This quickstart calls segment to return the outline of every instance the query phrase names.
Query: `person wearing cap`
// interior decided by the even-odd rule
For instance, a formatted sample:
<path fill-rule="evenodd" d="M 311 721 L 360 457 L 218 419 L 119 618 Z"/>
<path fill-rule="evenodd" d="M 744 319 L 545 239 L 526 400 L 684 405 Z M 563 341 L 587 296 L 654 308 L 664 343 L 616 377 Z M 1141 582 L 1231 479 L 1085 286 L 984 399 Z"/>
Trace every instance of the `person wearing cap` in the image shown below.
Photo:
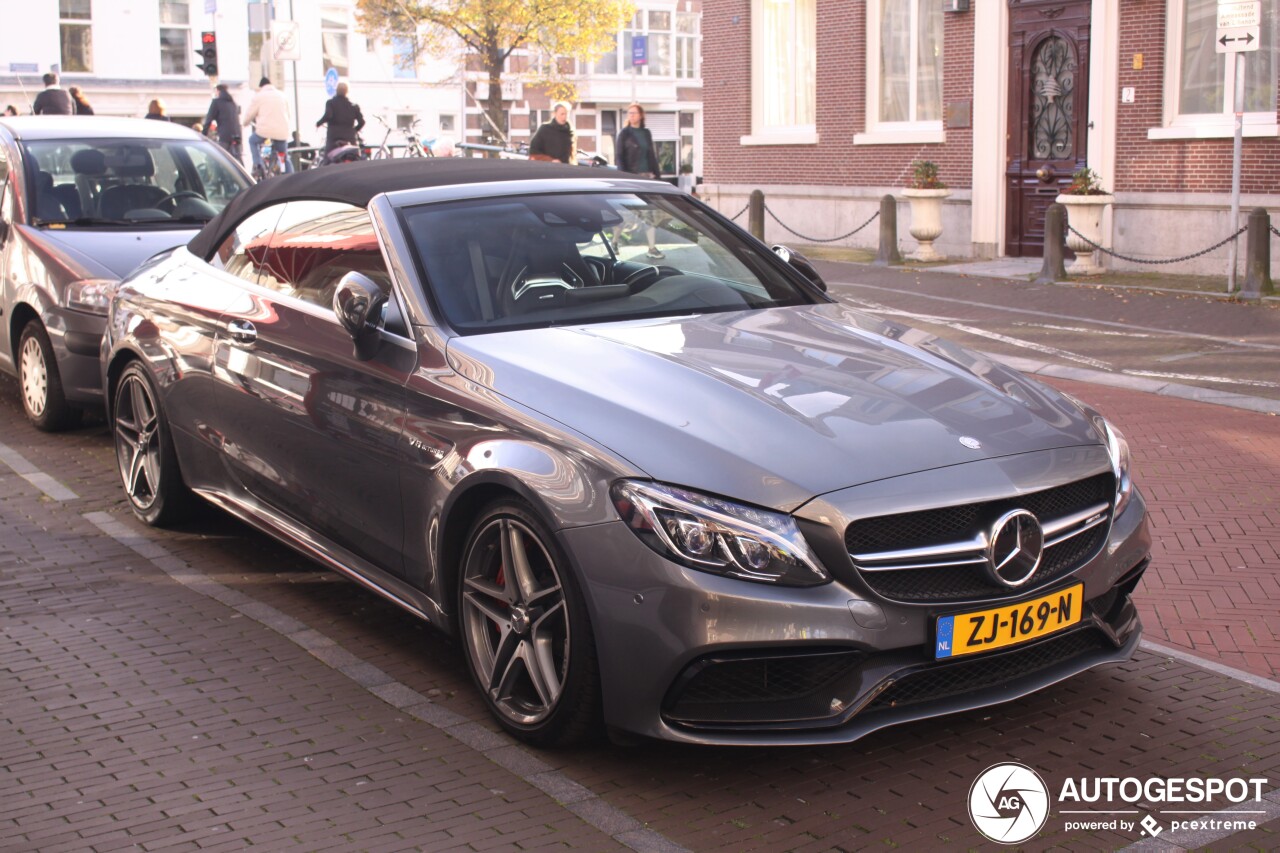
<path fill-rule="evenodd" d="M 241 154 L 242 134 L 238 106 L 231 95 L 227 84 L 219 83 L 216 87 L 215 97 L 212 99 L 204 120 L 204 133 L 209 136 L 216 132 L 216 138 L 221 146 L 239 160 Z"/>
<path fill-rule="evenodd" d="M 260 79 L 259 88 L 252 99 L 242 121 L 243 126 L 255 125 L 249 139 L 254 168 L 262 169 L 261 144 L 266 139 L 272 140 L 273 153 L 287 153 L 287 145 L 291 134 L 288 102 L 283 93 L 276 89 L 267 76 Z M 284 163 L 286 173 L 294 171 L 291 158 L 285 156 Z"/>
<path fill-rule="evenodd" d="M 544 124 L 535 132 L 529 147 L 529 156 L 531 160 L 544 160 L 557 161 L 567 164 L 576 163 L 576 134 L 569 122 L 569 108 L 566 102 L 556 102 L 553 111 L 552 120 Z"/>

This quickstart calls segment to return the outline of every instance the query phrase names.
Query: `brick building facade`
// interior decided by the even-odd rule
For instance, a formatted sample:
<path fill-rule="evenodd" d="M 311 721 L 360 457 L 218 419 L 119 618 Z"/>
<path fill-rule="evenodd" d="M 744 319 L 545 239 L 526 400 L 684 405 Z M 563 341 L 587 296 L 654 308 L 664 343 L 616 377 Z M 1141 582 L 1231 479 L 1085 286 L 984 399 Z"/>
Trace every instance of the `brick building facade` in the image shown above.
<path fill-rule="evenodd" d="M 934 161 L 952 193 L 944 207 L 941 252 L 963 258 L 1039 253 L 1043 210 L 1079 166 L 1091 166 L 1117 197 L 1104 223 L 1105 242 L 1121 253 L 1153 258 L 1176 256 L 1230 234 L 1229 209 L 1232 157 L 1231 56 L 1213 54 L 1216 0 L 978 0 L 945 5 L 941 0 L 728 0 L 703 10 L 705 197 L 731 216 L 743 207 L 752 188 L 763 188 L 772 217 L 766 217 L 767 239 L 806 243 L 787 228 L 816 239 L 843 235 L 871 216 L 885 192 L 900 198 L 915 160 Z M 1260 50 L 1246 54 L 1247 106 L 1243 149 L 1242 210 L 1262 205 L 1280 215 L 1280 132 L 1277 128 L 1276 0 L 1261 0 Z M 761 128 L 761 96 L 792 98 L 785 84 L 773 84 L 775 57 L 792 58 L 778 46 L 779 19 L 795 27 L 794 54 L 813 46 L 811 123 L 781 129 Z M 892 94 L 902 99 L 903 63 L 892 52 L 910 44 L 912 105 L 928 104 L 905 122 L 875 121 Z M 1066 153 L 1036 159 L 1039 128 L 1056 105 L 1064 115 L 1074 109 L 1075 127 L 1050 137 Z M 1226 248 L 1177 268 L 1184 272 L 1222 272 L 1227 254 Z M 870 227 L 836 245 L 874 247 L 877 229 Z M 914 249 L 905 201 L 898 214 L 902 249 Z M 1066 59 L 1054 73 L 1045 45 L 1062 47 Z M 804 67 L 783 64 L 780 78 L 804 80 Z M 909 39 L 893 32 L 904 23 L 913 29 Z M 1111 260 L 1114 268 L 1138 268 L 1135 264 Z M 944 12 L 943 5 L 971 8 Z"/>

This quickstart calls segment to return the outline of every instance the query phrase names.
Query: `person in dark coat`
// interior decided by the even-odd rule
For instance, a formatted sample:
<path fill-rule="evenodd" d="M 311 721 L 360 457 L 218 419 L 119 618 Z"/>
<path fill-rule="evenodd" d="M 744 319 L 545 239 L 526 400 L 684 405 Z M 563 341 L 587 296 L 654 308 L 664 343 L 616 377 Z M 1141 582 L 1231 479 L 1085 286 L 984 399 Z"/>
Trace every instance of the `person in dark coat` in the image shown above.
<path fill-rule="evenodd" d="M 210 104 L 204 120 L 205 135 L 212 135 L 216 124 L 216 136 L 220 145 L 235 157 L 241 157 L 242 134 L 238 106 L 231 95 L 227 84 L 221 83 L 216 86 L 216 93 Z"/>
<path fill-rule="evenodd" d="M 324 115 L 316 123 L 316 128 L 327 125 L 326 140 L 324 150 L 326 154 L 343 143 L 356 143 L 359 131 L 366 125 L 360 107 L 348 99 L 347 95 L 349 90 L 346 83 L 338 83 L 335 96 L 326 102 Z"/>
<path fill-rule="evenodd" d="M 529 158 L 535 160 L 553 160 L 568 164 L 576 164 L 576 133 L 569 123 L 568 104 L 558 101 L 554 107 L 552 120 L 542 125 L 533 135 L 529 148 Z"/>
<path fill-rule="evenodd" d="M 70 93 L 60 88 L 58 74 L 50 72 L 42 75 L 46 88 L 38 94 L 33 103 L 32 112 L 36 115 L 75 115 L 74 102 Z"/>
<path fill-rule="evenodd" d="M 616 159 L 618 168 L 623 171 L 655 179 L 660 178 L 658 158 L 650 131 L 645 126 L 645 115 L 643 107 L 633 103 L 628 108 L 626 124 L 618 136 L 616 142 Z M 656 246 L 656 228 L 649 217 L 642 213 L 641 218 L 645 220 L 648 245 L 647 258 L 660 260 L 666 256 Z M 614 243 L 617 243 L 620 229 L 615 227 Z"/>
<path fill-rule="evenodd" d="M 94 110 L 87 98 L 79 87 L 73 86 L 68 88 L 68 92 L 73 100 L 74 115 L 94 115 Z"/>

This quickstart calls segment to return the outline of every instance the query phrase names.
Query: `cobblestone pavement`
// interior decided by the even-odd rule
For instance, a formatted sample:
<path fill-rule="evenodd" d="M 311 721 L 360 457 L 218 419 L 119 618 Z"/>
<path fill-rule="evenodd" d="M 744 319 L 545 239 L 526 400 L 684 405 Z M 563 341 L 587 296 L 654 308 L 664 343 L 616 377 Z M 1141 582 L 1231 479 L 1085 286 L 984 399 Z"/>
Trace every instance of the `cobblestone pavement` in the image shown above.
<path fill-rule="evenodd" d="M 757 750 L 607 745 L 549 754 L 517 747 L 490 724 L 455 646 L 400 610 L 211 510 L 181 531 L 149 531 L 132 520 L 115 480 L 109 435 L 101 425 L 54 437 L 35 432 L 22 421 L 14 383 L 0 379 L 0 837 L 5 850 L 226 849 L 404 850 L 491 849 L 783 850 L 976 848 L 984 845 L 964 807 L 975 776 L 993 763 L 1014 760 L 1037 769 L 1054 792 L 1069 778 L 1183 776 L 1266 778 L 1271 797 L 1280 783 L 1280 699 L 1273 684 L 1251 684 L 1152 650 L 1004 706 L 883 731 L 843 748 Z M 1277 634 L 1274 517 L 1280 421 L 1261 415 L 1089 385 L 1054 382 L 1096 404 L 1125 429 L 1137 451 L 1142 485 L 1152 500 L 1158 553 L 1138 596 L 1150 638 L 1260 675 L 1275 676 Z M 1141 840 L 1140 831 L 1068 831 L 1067 817 L 1056 811 L 1026 849 L 1113 849 Z M 1280 821 L 1269 810 L 1255 829 L 1196 839 L 1217 849 L 1277 849 Z M 1169 825 L 1163 805 L 1133 806 Z"/>

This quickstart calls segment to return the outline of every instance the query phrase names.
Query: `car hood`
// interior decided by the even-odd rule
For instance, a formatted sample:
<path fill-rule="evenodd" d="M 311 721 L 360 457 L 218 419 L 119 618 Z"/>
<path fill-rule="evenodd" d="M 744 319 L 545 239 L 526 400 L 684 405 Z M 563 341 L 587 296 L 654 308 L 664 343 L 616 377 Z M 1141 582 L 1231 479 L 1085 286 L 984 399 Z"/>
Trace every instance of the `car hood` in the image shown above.
<path fill-rule="evenodd" d="M 466 377 L 564 424 L 602 444 L 654 478 L 784 510 L 792 510 L 816 495 L 894 476 L 982 459 L 1060 447 L 1100 443 L 1091 425 L 1067 398 L 975 353 L 930 335 L 835 304 L 524 331 L 454 338 L 448 346 L 452 366 Z"/>
<path fill-rule="evenodd" d="M 162 251 L 189 242 L 198 229 L 162 229 L 134 230 L 117 228 L 100 230 L 32 228 L 28 227 L 25 232 L 30 241 L 43 245 L 46 249 L 83 268 L 80 277 L 123 278 L 145 260 Z"/>

